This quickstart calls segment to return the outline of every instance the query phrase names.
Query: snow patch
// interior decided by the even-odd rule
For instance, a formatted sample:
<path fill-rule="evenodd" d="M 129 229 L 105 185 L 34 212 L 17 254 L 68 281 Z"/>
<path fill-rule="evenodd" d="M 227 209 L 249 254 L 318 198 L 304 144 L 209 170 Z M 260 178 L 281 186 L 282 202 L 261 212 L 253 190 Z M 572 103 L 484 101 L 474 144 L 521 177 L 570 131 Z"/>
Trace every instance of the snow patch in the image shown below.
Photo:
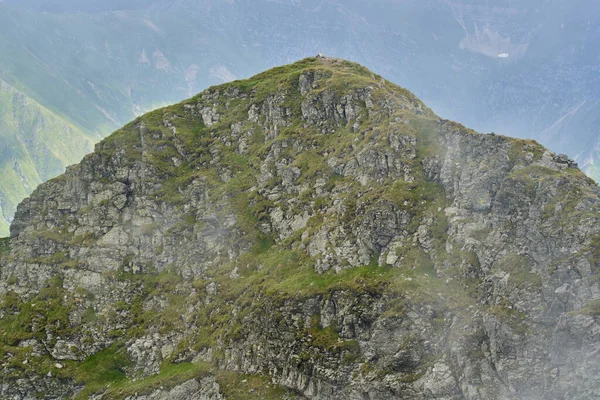
<path fill-rule="evenodd" d="M 145 48 L 144 48 L 138 59 L 138 63 L 143 64 L 149 63 L 149 59 L 146 52 Z"/>
<path fill-rule="evenodd" d="M 154 51 L 153 56 L 154 63 L 155 69 L 160 70 L 167 72 L 171 69 L 171 64 L 161 51 L 157 49 L 157 50 Z"/>

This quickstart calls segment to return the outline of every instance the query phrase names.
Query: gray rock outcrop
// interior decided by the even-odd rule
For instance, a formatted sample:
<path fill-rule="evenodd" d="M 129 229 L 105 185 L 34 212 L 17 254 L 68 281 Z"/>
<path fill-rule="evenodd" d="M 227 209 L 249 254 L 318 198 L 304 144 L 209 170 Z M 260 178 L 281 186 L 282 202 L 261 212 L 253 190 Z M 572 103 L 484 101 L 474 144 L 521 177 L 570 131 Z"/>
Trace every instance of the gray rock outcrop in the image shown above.
<path fill-rule="evenodd" d="M 89 389 L 97 396 L 117 397 L 107 377 L 84 372 L 90 363 L 108 359 L 116 384 L 154 378 L 168 383 L 137 394 L 121 394 L 129 399 L 243 399 L 232 387 L 244 388 L 244 395 L 316 399 L 431 399 L 446 400 L 589 399 L 600 397 L 600 252 L 600 190 L 569 161 L 530 141 L 478 134 L 456 123 L 440 119 L 410 93 L 345 60 L 309 59 L 246 80 L 212 88 L 188 101 L 141 117 L 96 146 L 96 151 L 56 179 L 42 185 L 20 205 L 11 229 L 10 250 L 0 253 L 1 332 L 2 396 L 22 400 L 38 394 L 64 398 Z M 208 374 L 170 379 L 169 367 L 194 369 L 207 364 Z M 29 383 L 41 376 L 40 386 Z"/>

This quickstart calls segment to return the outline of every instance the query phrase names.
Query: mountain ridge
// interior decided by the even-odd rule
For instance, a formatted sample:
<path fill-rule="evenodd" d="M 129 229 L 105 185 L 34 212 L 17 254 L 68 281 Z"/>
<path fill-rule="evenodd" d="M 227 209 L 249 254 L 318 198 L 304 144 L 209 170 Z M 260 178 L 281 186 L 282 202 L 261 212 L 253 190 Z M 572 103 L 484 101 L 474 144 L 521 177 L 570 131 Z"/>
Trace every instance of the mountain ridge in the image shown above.
<path fill-rule="evenodd" d="M 98 144 L 95 151 L 60 177 L 43 184 L 19 205 L 8 242 L 0 242 L 0 289 L 4 313 L 0 319 L 0 350 L 3 378 L 0 395 L 16 399 L 34 393 L 63 397 L 240 399 L 244 398 L 495 399 L 589 398 L 599 391 L 595 376 L 600 327 L 598 308 L 600 189 L 567 158 L 556 155 L 532 141 L 476 133 L 455 122 L 440 119 L 415 96 L 355 63 L 329 58 L 310 58 L 242 80 L 211 88 L 186 101 L 139 117 Z"/>
<path fill-rule="evenodd" d="M 0 77 L 60 117 L 67 119 L 95 142 L 143 112 L 184 99 L 209 85 L 237 77 L 245 77 L 267 68 L 292 61 L 317 51 L 359 61 L 413 91 L 442 117 L 460 121 L 482 132 L 502 132 L 511 136 L 531 137 L 554 150 L 574 157 L 590 176 L 597 177 L 597 154 L 594 150 L 599 102 L 593 87 L 597 87 L 597 54 L 599 7 L 590 0 L 575 8 L 561 1 L 526 0 L 517 6 L 506 0 L 492 6 L 485 0 L 455 1 L 430 0 L 418 2 L 378 1 L 376 5 L 357 1 L 240 1 L 164 2 L 159 0 L 92 2 L 30 0 L 3 2 L 0 8 Z M 8 198 L 24 191 L 24 187 L 1 189 Z M 65 144 L 60 136 L 53 137 L 54 143 Z M 18 201 L 5 208 L 13 210 Z M 10 211 L 4 219 L 13 219 Z"/>

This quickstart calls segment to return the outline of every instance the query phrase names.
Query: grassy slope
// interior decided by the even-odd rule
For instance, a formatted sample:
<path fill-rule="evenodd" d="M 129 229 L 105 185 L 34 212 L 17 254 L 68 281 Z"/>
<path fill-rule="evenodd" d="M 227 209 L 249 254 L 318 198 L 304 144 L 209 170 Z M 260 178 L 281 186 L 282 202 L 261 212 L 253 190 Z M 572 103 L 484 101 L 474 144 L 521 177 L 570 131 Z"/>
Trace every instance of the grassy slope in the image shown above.
<path fill-rule="evenodd" d="M 32 191 L 38 184 L 63 172 L 65 166 L 78 162 L 82 155 L 92 150 L 93 142 L 81 130 L 42 106 L 32 99 L 0 80 L 0 143 L 0 174 L 1 178 L 0 193 L 0 237 L 8 235 L 8 219 L 14 212 L 18 203 Z"/>

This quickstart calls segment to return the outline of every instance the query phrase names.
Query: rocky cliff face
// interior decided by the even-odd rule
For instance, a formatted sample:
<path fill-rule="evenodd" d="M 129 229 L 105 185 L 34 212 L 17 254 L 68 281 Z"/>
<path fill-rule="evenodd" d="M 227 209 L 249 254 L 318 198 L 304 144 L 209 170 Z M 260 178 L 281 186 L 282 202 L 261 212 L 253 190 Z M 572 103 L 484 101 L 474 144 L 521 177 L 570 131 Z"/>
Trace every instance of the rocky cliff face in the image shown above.
<path fill-rule="evenodd" d="M 598 181 L 600 177 L 600 145 L 598 141 L 600 106 L 598 64 L 600 49 L 600 4 L 590 0 L 576 6 L 563 0 L 497 0 L 426 0 L 414 1 L 378 0 L 377 5 L 360 0 L 256 0 L 252 1 L 122 0 L 89 1 L 63 0 L 5 0 L 0 3 L 0 80 L 0 125 L 0 208 L 0 236 L 6 236 L 17 204 L 40 183 L 63 172 L 65 166 L 77 162 L 92 149 L 90 145 L 141 113 L 191 96 L 201 88 L 257 73 L 261 70 L 295 60 L 316 49 L 367 64 L 385 76 L 410 88 L 440 114 L 486 132 L 493 131 L 536 139 L 558 151 L 576 156 L 583 170 Z M 91 50 L 85 57 L 78 56 L 82 48 Z"/>
<path fill-rule="evenodd" d="M 357 65 L 340 59 L 309 59 L 208 90 L 183 103 L 147 114 L 114 133 L 65 175 L 44 184 L 19 206 L 9 239 L 0 243 L 2 309 L 0 317 L 1 398 L 21 399 L 47 396 L 51 398 L 212 399 L 588 399 L 600 396 L 600 252 L 600 190 L 565 157 L 555 155 L 534 142 L 478 133 L 437 117 L 413 95 Z"/>

